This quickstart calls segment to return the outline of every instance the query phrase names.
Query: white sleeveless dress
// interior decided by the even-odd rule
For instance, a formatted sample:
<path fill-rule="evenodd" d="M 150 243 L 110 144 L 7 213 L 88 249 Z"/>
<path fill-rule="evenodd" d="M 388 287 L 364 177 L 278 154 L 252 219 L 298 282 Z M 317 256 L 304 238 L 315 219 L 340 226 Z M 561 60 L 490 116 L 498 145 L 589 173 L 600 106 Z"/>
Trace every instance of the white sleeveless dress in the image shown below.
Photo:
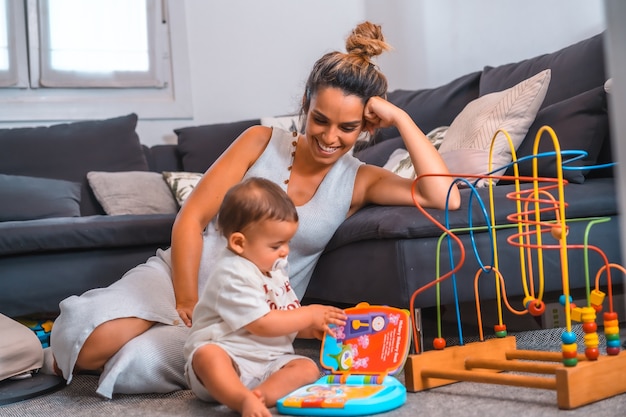
<path fill-rule="evenodd" d="M 54 324 L 51 335 L 51 346 L 58 365 L 69 385 L 78 354 L 84 342 L 94 329 L 104 322 L 119 318 L 136 317 L 156 322 L 152 328 L 129 342 L 108 361 L 100 377 L 97 393 L 111 399 L 114 393 L 163 393 L 187 388 L 184 373 L 183 347 L 190 330 L 180 320 L 175 308 L 175 299 L 171 277 L 171 264 L 170 249 L 159 251 L 145 263 L 130 270 L 118 281 L 105 288 L 90 290 L 80 296 L 71 296 L 59 303 L 61 312 Z M 350 206 L 356 174 L 362 162 L 350 155 L 344 155 L 330 170 L 309 202 L 297 208 L 300 220 L 298 230 L 290 245 L 290 280 L 299 299 L 303 296 L 317 261 L 336 229 L 346 218 Z M 272 136 L 265 151 L 248 171 L 244 177 L 258 176 L 270 179 L 285 189 L 294 150 L 292 133 L 273 128 Z M 205 231 L 203 251 L 199 274 L 199 292 L 202 290 L 218 249 L 226 245 L 224 238 L 218 234 L 212 221 Z"/>

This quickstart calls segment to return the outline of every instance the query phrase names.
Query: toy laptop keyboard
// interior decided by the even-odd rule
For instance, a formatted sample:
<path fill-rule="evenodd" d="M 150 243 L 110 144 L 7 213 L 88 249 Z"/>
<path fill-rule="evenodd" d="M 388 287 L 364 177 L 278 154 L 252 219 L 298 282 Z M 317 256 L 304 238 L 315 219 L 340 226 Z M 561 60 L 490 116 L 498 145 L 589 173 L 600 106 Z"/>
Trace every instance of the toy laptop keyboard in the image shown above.
<path fill-rule="evenodd" d="M 315 416 L 350 416 L 369 415 L 392 410 L 404 404 L 406 400 L 406 387 L 392 376 L 401 371 L 409 351 L 410 341 L 410 316 L 409 311 L 387 306 L 373 306 L 366 303 L 361 303 L 354 307 L 345 309 L 348 319 L 345 326 L 334 328 L 337 339 L 328 334 L 324 335 L 321 347 L 320 363 L 329 374 L 322 377 L 314 383 L 303 387 L 280 399 L 277 404 L 277 409 L 280 414 Z"/>

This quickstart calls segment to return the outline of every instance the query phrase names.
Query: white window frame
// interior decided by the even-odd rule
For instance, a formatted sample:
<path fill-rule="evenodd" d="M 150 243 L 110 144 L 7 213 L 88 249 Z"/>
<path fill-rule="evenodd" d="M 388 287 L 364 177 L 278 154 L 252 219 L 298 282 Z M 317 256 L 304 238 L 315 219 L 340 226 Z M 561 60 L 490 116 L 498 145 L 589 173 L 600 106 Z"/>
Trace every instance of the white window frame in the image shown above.
<path fill-rule="evenodd" d="M 18 25 L 16 33 L 23 34 L 22 39 L 17 39 L 18 65 L 21 61 L 19 73 L 27 75 L 19 78 L 15 88 L 0 88 L 0 122 L 64 121 L 113 117 L 130 113 L 137 113 L 140 119 L 170 119 L 189 118 L 193 116 L 191 89 L 189 78 L 189 69 L 184 2 L 161 0 L 163 7 L 163 21 L 168 23 L 159 28 L 169 45 L 169 52 L 165 51 L 164 57 L 168 63 L 170 78 L 164 77 L 164 88 L 29 88 L 27 52 L 30 54 L 31 62 L 38 62 L 38 27 L 32 23 L 26 28 L 23 16 L 27 12 L 30 23 L 38 18 L 37 0 L 26 0 L 26 10 L 21 0 L 8 0 L 16 6 L 12 12 L 16 16 L 21 14 L 22 18 L 13 19 Z M 38 80 L 38 75 L 31 64 L 31 73 L 30 80 Z M 26 45 L 26 29 L 30 44 Z"/>

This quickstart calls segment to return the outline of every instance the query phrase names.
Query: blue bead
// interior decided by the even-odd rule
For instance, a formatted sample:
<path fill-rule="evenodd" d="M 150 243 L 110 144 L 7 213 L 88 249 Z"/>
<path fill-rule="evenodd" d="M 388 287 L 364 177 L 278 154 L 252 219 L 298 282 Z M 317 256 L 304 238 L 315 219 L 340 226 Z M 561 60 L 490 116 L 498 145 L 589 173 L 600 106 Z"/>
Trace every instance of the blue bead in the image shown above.
<path fill-rule="evenodd" d="M 618 340 L 607 340 L 606 345 L 608 347 L 620 347 L 620 341 Z"/>
<path fill-rule="evenodd" d="M 565 296 L 564 294 L 559 297 L 559 303 L 563 306 L 565 306 Z M 571 296 L 569 296 L 569 301 L 571 304 L 573 300 Z"/>
<path fill-rule="evenodd" d="M 570 332 L 564 331 L 562 334 L 562 340 L 563 344 L 571 344 L 576 342 L 576 335 L 574 332 Z"/>

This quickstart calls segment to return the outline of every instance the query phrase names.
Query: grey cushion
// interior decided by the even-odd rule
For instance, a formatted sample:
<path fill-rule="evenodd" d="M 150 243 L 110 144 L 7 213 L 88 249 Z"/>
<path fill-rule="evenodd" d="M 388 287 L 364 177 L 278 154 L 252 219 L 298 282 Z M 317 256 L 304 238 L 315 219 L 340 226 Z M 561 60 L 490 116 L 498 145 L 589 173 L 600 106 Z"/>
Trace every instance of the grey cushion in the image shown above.
<path fill-rule="evenodd" d="M 588 156 L 583 159 L 566 164 L 566 166 L 573 167 L 591 166 L 595 164 L 605 140 L 609 140 L 608 135 L 609 126 L 608 122 L 606 94 L 603 87 L 597 87 L 576 96 L 551 105 L 541 110 L 530 128 L 526 137 L 517 150 L 517 158 L 532 155 L 536 134 L 543 125 L 551 126 L 557 136 L 561 150 L 580 150 L 588 152 Z M 539 176 L 548 177 L 556 177 L 556 157 L 542 157 L 537 160 Z M 563 169 L 563 177 L 571 182 L 578 183 L 584 182 L 586 170 L 571 170 Z M 548 133 L 544 133 L 539 143 L 538 153 L 550 152 L 554 151 L 553 143 Z M 519 171 L 521 176 L 532 176 L 532 160 L 527 160 L 519 163 Z M 509 168 L 505 175 L 513 175 L 513 169 Z M 563 159 L 571 159 L 573 155 L 566 155 Z"/>
<path fill-rule="evenodd" d="M 354 156 L 358 158 L 362 161 L 368 164 L 380 166 L 380 167 L 384 166 L 387 162 L 393 151 L 399 148 L 405 148 L 404 142 L 401 136 L 396 137 L 373 145 L 365 148 L 355 153 Z"/>
<path fill-rule="evenodd" d="M 96 120 L 54 125 L 47 127 L 0 129 L 0 173 L 50 178 L 82 183 L 81 215 L 103 214 L 104 212 L 91 192 L 85 175 L 90 171 L 147 171 L 148 167 L 139 139 L 135 131 L 137 120 L 137 114 L 130 114 L 125 116 L 103 120 Z"/>
<path fill-rule="evenodd" d="M 460 77 L 442 86 L 434 88 L 417 90 L 394 90 L 388 94 L 388 100 L 406 111 L 425 134 L 440 126 L 449 126 L 454 119 L 463 109 L 467 104 L 478 97 L 481 72 L 477 71 Z M 374 139 L 375 143 L 398 136 L 400 132 L 395 128 L 386 128 L 379 131 Z"/>
<path fill-rule="evenodd" d="M 508 88 L 541 71 L 550 68 L 552 72 L 552 77 L 550 85 L 543 103 L 542 108 L 579 94 L 583 92 L 604 84 L 607 78 L 605 73 L 603 43 L 603 32 L 592 37 L 579 42 L 552 53 L 542 55 L 515 63 L 506 64 L 496 67 L 485 66 L 480 81 L 480 96 Z"/>
<path fill-rule="evenodd" d="M 255 119 L 229 123 L 206 125 L 176 129 L 174 130 L 178 137 L 178 151 L 182 159 L 184 171 L 204 173 L 213 163 L 243 131 L 252 126 L 260 123 L 260 119 Z"/>
<path fill-rule="evenodd" d="M 23 176 L 6 175 L 0 174 L 0 199 L 2 203 L 0 211 L 0 221 L 16 221 L 58 217 L 73 217 L 80 216 L 80 205 L 81 185 L 77 183 L 61 180 Z"/>
<path fill-rule="evenodd" d="M 136 171 L 124 172 L 98 172 L 92 171 L 87 174 L 88 181 L 96 197 L 108 215 L 149 214 L 169 214 L 177 212 L 178 207 L 169 187 L 163 179 L 161 174 L 153 172 Z"/>

